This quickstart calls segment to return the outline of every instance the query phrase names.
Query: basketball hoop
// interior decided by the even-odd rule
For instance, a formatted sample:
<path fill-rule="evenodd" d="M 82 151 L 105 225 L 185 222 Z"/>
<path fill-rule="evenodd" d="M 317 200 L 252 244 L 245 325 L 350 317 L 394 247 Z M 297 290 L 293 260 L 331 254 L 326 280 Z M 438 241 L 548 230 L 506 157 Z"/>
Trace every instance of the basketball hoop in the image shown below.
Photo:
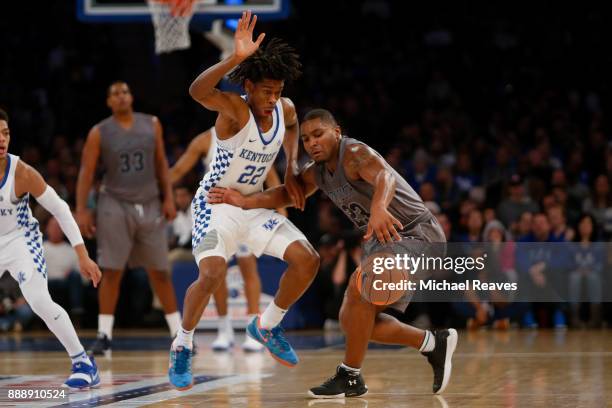
<path fill-rule="evenodd" d="M 155 36 L 155 49 L 157 54 L 160 54 L 177 50 L 186 49 L 190 47 L 189 25 L 193 14 L 193 8 L 195 0 L 147 0 L 147 2 L 154 26 Z"/>

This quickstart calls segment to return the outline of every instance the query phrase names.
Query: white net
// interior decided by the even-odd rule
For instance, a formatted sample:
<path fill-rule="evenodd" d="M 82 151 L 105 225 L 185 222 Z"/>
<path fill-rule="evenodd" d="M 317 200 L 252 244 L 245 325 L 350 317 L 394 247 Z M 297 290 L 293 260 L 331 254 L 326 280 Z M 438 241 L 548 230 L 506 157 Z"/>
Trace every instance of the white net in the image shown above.
<path fill-rule="evenodd" d="M 157 0 L 147 0 L 148 6 L 151 13 L 155 34 L 155 49 L 157 54 L 159 54 L 190 48 L 189 26 L 193 13 L 192 7 L 187 7 L 178 14 L 171 3 Z M 188 0 L 186 3 L 192 4 Z"/>

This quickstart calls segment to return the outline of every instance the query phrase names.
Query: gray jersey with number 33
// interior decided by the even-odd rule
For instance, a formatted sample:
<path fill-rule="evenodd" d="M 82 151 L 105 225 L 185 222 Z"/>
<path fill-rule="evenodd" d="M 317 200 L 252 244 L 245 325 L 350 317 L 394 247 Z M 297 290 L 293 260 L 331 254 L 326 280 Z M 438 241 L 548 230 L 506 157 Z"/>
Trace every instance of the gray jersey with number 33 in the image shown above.
<path fill-rule="evenodd" d="M 105 172 L 102 181 L 102 191 L 120 200 L 135 203 L 146 203 L 159 198 L 159 190 L 155 167 L 155 131 L 153 123 L 153 116 L 140 113 L 134 113 L 134 120 L 131 128 L 125 129 L 111 116 L 98 124 L 100 135 L 100 157 Z"/>

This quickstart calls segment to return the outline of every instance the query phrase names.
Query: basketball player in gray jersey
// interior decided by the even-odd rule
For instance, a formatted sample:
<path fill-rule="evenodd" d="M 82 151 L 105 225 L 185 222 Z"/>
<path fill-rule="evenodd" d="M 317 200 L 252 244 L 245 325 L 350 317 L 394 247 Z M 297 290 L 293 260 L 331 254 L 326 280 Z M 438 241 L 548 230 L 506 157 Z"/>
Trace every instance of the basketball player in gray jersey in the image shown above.
<path fill-rule="evenodd" d="M 422 200 L 407 182 L 375 151 L 359 141 L 342 136 L 334 117 L 328 110 L 316 109 L 306 114 L 301 127 L 301 137 L 306 151 L 313 160 L 300 174 L 300 181 L 307 195 L 312 195 L 319 187 L 339 207 L 364 234 L 364 259 L 374 254 L 390 251 L 418 256 L 424 252 L 431 256 L 444 254 L 445 236 L 438 222 L 424 205 Z M 359 274 L 352 273 L 340 313 L 340 321 L 347 338 L 344 362 L 337 367 L 336 374 L 319 386 L 311 389 L 309 395 L 315 398 L 339 398 L 362 396 L 368 391 L 360 371 L 370 341 L 415 347 L 426 356 L 434 371 L 433 393 L 441 393 L 447 386 L 452 369 L 451 359 L 457 343 L 457 332 L 453 329 L 430 332 L 404 324 L 384 311 L 389 307 L 404 313 L 410 299 L 410 292 L 391 305 L 379 305 L 366 301 L 360 294 L 357 281 Z M 245 208 L 272 208 L 293 203 L 283 185 L 263 192 L 245 196 L 232 189 L 214 188 L 209 193 L 209 202 L 233 204 Z"/>
<path fill-rule="evenodd" d="M 77 184 L 77 219 L 82 232 L 87 237 L 91 238 L 96 234 L 98 249 L 98 262 L 103 272 L 99 292 L 99 306 L 98 339 L 90 351 L 96 354 L 110 354 L 114 316 L 123 271 L 126 265 L 146 268 L 152 286 L 161 301 L 172 337 L 181 325 L 174 292 L 168 270 L 168 248 L 165 220 L 172 220 L 176 215 L 160 123 L 156 117 L 132 111 L 133 98 L 127 83 L 118 80 L 108 87 L 107 104 L 112 112 L 111 116 L 94 126 L 89 133 L 82 152 L 81 167 Z M 95 176 L 98 161 L 100 159 L 104 172 L 98 198 L 96 223 L 87 205 L 89 193 Z"/>

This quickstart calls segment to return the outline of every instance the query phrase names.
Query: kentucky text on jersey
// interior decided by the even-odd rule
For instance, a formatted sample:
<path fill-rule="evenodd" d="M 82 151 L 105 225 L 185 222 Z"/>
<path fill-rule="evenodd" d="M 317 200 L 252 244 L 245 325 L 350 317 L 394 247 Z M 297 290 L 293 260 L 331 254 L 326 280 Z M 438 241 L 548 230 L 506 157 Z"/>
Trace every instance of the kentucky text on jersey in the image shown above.
<path fill-rule="evenodd" d="M 259 153 L 243 148 L 238 156 L 247 160 L 260 163 L 266 163 L 274 160 L 276 156 L 276 152 L 268 154 L 263 153 Z"/>

